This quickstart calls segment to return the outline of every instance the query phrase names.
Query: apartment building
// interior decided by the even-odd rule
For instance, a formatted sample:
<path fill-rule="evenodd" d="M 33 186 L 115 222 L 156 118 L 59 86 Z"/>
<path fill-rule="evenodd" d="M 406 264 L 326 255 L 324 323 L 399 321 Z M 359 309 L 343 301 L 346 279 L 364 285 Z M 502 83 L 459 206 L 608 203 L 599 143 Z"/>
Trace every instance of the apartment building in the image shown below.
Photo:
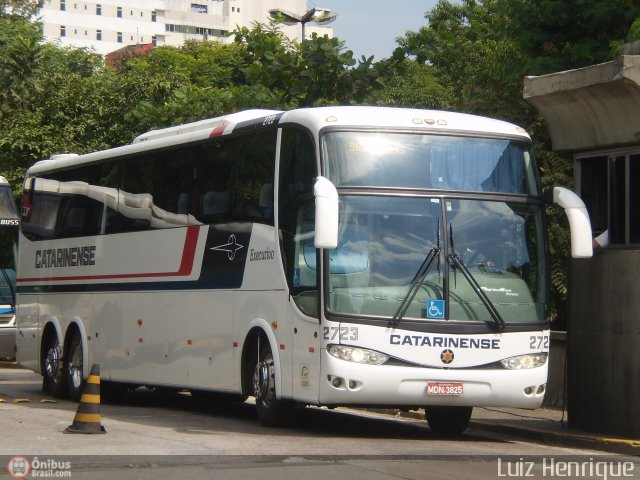
<path fill-rule="evenodd" d="M 228 42 L 232 41 L 231 33 L 238 26 L 250 26 L 255 22 L 265 23 L 269 21 L 269 10 L 277 8 L 301 14 L 307 10 L 307 0 L 41 0 L 40 19 L 43 24 L 45 40 L 56 42 L 62 46 L 87 47 L 103 55 L 127 46 L 145 44 L 178 46 L 191 39 L 198 40 L 208 39 Z M 332 36 L 332 28 L 309 25 L 306 29 L 306 37 L 314 33 Z M 282 26 L 283 33 L 300 41 L 301 25 Z"/>

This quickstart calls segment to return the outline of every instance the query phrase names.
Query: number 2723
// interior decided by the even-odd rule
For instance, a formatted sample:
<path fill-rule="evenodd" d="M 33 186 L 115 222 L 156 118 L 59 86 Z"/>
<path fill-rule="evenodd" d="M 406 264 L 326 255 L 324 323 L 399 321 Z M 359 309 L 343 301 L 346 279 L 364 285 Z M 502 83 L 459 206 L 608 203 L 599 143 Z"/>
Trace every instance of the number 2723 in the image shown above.
<path fill-rule="evenodd" d="M 549 348 L 549 336 L 531 336 L 529 342 L 530 340 L 530 349 L 534 350 L 547 349 Z"/>
<path fill-rule="evenodd" d="M 324 340 L 336 340 L 339 335 L 339 340 L 343 341 L 348 340 L 353 341 L 358 340 L 358 327 L 324 327 Z"/>

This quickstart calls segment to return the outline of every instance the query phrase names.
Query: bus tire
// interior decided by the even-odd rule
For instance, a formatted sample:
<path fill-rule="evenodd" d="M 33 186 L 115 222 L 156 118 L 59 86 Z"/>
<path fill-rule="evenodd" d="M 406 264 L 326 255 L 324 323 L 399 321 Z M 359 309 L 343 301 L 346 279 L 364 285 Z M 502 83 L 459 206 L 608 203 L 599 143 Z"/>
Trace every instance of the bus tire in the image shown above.
<path fill-rule="evenodd" d="M 471 417 L 473 407 L 447 406 L 426 406 L 425 411 L 426 419 L 432 431 L 438 435 L 449 436 L 456 436 L 461 435 L 464 430 L 468 427 Z"/>
<path fill-rule="evenodd" d="M 66 376 L 64 372 L 64 362 L 58 337 L 55 332 L 50 332 L 44 339 L 42 352 L 41 369 L 43 377 L 43 392 L 48 393 L 58 398 L 63 398 L 67 395 Z"/>
<path fill-rule="evenodd" d="M 67 378 L 67 384 L 69 397 L 73 402 L 78 402 L 80 399 L 84 385 L 83 370 L 83 351 L 82 342 L 79 334 L 76 332 L 72 334 L 67 352 L 65 370 Z"/>
<path fill-rule="evenodd" d="M 277 398 L 275 384 L 275 378 L 276 370 L 272 352 L 268 342 L 264 342 L 254 369 L 253 377 L 252 381 L 258 419 L 262 425 L 270 427 L 282 426 L 287 418 L 289 410 L 289 404 L 284 400 Z"/>

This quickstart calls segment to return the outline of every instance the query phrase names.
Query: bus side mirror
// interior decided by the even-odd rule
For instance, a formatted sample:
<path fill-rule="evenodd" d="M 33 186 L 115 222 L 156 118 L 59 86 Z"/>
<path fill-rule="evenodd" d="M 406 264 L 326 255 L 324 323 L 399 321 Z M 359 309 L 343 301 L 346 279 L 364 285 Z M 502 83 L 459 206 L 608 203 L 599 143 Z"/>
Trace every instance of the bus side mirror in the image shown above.
<path fill-rule="evenodd" d="M 316 180 L 314 187 L 315 205 L 315 233 L 314 244 L 315 248 L 333 249 L 337 247 L 338 239 L 338 219 L 339 215 L 338 200 L 338 195 L 335 186 L 326 178 L 319 176 Z"/>
<path fill-rule="evenodd" d="M 593 254 L 592 233 L 590 221 L 588 212 L 584 203 L 580 197 L 572 191 L 562 187 L 555 187 L 553 190 L 553 201 L 564 209 L 569 221 L 571 236 L 571 254 L 573 258 L 590 258 Z"/>

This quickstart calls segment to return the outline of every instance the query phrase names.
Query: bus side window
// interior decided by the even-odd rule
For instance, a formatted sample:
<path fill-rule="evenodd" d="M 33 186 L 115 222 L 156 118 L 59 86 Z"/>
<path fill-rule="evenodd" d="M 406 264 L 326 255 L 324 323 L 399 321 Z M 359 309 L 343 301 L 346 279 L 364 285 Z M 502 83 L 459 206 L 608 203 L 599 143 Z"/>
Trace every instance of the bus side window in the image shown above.
<path fill-rule="evenodd" d="M 81 194 L 77 194 L 67 198 L 63 202 L 64 206 L 61 211 L 59 230 L 57 233 L 57 238 L 62 238 L 97 235 L 100 231 L 103 209 L 101 203 Z"/>
<path fill-rule="evenodd" d="M 279 185 L 278 208 L 279 232 L 284 269 L 291 295 L 298 306 L 305 314 L 317 318 L 319 314 L 318 275 L 319 270 L 315 266 L 315 259 L 310 266 L 306 260 L 310 255 L 315 256 L 317 252 L 309 252 L 304 246 L 310 238 L 313 245 L 314 219 L 315 211 L 314 207 L 313 186 L 317 173 L 315 151 L 311 137 L 303 131 L 295 129 L 284 129 L 282 133 L 281 153 L 279 171 Z"/>
<path fill-rule="evenodd" d="M 217 140 L 204 146 L 199 153 L 194 176 L 195 180 L 192 195 L 193 214 L 197 220 L 206 224 L 222 223 L 229 220 L 231 205 L 230 183 L 231 179 L 231 168 L 233 161 L 233 154 L 235 150 L 235 141 L 231 140 L 222 141 Z"/>
<path fill-rule="evenodd" d="M 241 221 L 254 221 L 274 225 L 273 212 L 273 181 L 275 165 L 276 129 L 262 133 L 244 136 L 237 139 L 236 159 L 233 164 L 234 169 L 232 175 L 233 187 L 233 200 L 234 220 Z"/>

